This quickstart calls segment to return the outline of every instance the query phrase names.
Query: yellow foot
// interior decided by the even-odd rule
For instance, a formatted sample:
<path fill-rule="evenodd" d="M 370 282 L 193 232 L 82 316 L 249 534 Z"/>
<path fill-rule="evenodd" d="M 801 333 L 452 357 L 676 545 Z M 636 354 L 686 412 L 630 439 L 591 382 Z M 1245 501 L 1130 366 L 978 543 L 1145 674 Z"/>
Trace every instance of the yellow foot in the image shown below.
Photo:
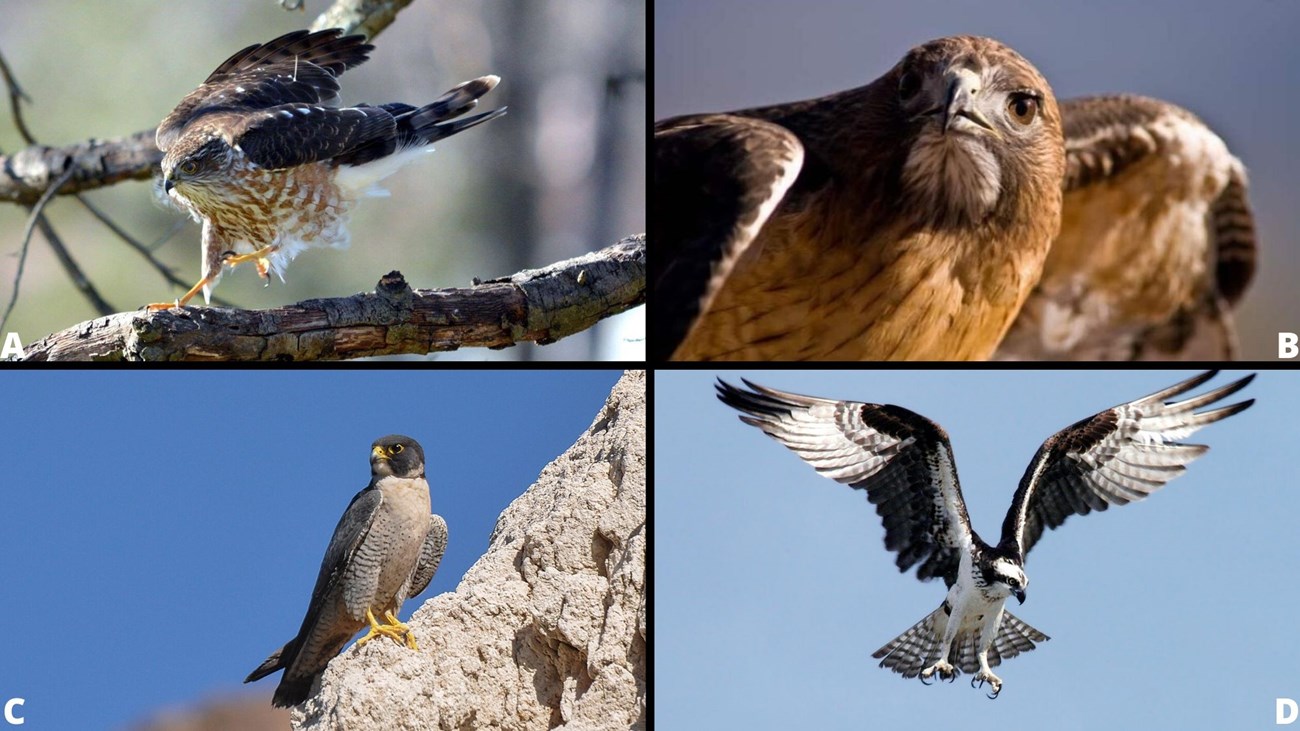
<path fill-rule="evenodd" d="M 386 624 L 380 624 L 368 608 L 366 615 L 369 625 L 369 631 L 357 642 L 358 646 L 364 645 L 376 636 L 386 636 L 397 642 L 402 642 L 411 649 L 418 650 L 415 640 L 408 625 L 401 622 L 389 611 L 385 613 Z"/>
<path fill-rule="evenodd" d="M 180 298 L 170 303 L 154 303 L 145 305 L 145 309 L 153 311 L 160 310 L 165 310 L 183 307 L 201 291 L 204 285 L 210 283 L 211 278 L 205 277 L 197 283 L 186 293 Z"/>
<path fill-rule="evenodd" d="M 222 259 L 223 263 L 233 268 L 239 264 L 256 260 L 259 273 L 266 277 L 265 271 L 269 255 L 278 250 L 279 245 L 270 245 L 247 254 L 238 255 L 233 252 L 224 252 Z"/>
<path fill-rule="evenodd" d="M 409 626 L 399 621 L 392 611 L 390 610 L 385 612 L 385 618 L 392 627 L 399 628 L 403 635 L 407 647 L 413 650 L 418 650 L 418 646 L 411 630 Z"/>

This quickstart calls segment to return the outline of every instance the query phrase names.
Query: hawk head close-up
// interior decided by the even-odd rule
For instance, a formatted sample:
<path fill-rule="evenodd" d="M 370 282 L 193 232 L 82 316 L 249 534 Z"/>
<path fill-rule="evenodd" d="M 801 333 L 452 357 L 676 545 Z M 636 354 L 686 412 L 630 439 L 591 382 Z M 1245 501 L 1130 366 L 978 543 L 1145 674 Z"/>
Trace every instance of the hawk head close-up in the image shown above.
<path fill-rule="evenodd" d="M 913 209 L 937 224 L 961 225 L 982 224 L 1016 226 L 1034 216 L 1059 217 L 1061 193 L 1058 182 L 1064 173 L 1064 149 L 1060 113 L 1050 87 L 1036 69 L 1018 53 L 993 39 L 963 36 L 936 40 L 911 50 L 883 80 L 882 87 L 896 89 L 898 115 L 909 139 L 902 171 L 903 187 Z"/>
<path fill-rule="evenodd" d="M 656 123 L 654 214 L 665 249 L 652 266 L 656 357 L 683 360 L 927 360 L 984 359 L 991 355 L 1041 276 L 1044 260 L 1060 226 L 1065 154 L 1060 111 L 1049 84 L 1027 59 L 995 39 L 956 35 L 915 46 L 891 69 L 870 84 L 814 99 L 723 113 L 677 117 Z"/>

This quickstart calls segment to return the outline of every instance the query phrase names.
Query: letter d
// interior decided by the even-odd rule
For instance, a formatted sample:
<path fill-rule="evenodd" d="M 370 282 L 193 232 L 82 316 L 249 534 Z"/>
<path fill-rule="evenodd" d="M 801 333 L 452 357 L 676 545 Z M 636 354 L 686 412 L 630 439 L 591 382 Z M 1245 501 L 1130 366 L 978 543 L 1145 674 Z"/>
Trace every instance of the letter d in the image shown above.
<path fill-rule="evenodd" d="M 1294 723 L 1300 715 L 1300 708 L 1295 700 L 1288 698 L 1276 698 L 1276 724 L 1283 725 Z"/>

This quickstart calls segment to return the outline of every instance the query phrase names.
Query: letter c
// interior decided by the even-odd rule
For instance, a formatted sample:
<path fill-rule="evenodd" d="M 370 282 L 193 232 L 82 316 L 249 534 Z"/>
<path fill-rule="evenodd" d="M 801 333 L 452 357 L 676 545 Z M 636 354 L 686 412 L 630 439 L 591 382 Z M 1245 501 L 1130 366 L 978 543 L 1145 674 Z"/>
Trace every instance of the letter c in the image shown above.
<path fill-rule="evenodd" d="M 15 706 L 24 706 L 25 700 L 21 698 L 12 698 L 5 703 L 4 714 L 6 722 L 11 725 L 21 725 L 25 723 L 24 717 L 15 715 L 14 710 Z"/>

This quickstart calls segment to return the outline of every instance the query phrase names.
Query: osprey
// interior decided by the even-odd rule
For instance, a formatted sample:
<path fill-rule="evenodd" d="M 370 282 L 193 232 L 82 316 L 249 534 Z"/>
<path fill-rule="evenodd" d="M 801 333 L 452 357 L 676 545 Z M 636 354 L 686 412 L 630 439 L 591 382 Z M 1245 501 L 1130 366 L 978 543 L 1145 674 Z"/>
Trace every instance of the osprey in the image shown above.
<path fill-rule="evenodd" d="M 949 591 L 939 607 L 872 655 L 885 667 L 907 678 L 954 680 L 962 672 L 973 673 L 972 686 L 989 684 L 989 698 L 997 698 L 1003 682 L 990 669 L 1006 659 L 1031 650 L 1049 637 L 1003 609 L 1008 596 L 1023 604 L 1028 583 L 1024 560 L 1045 529 L 1058 527 L 1069 517 L 1141 500 L 1184 471 L 1184 467 L 1209 447 L 1180 442 L 1202 427 L 1247 409 L 1254 399 L 1198 412 L 1247 386 L 1254 374 L 1206 393 L 1167 404 L 1167 400 L 1195 389 L 1216 375 L 1210 371 L 1151 395 L 1105 410 L 1063 429 L 1044 442 L 1027 467 L 1003 523 L 1000 542 L 990 545 L 974 532 L 963 500 L 947 433 L 931 420 L 899 406 L 829 400 L 783 392 L 745 381 L 748 391 L 719 380 L 717 389 L 720 400 L 743 413 L 740 418 L 788 447 L 824 476 L 864 491 L 885 525 L 885 547 L 898 553 L 896 564 L 904 573 L 916 565 L 919 580 L 942 577 Z"/>

